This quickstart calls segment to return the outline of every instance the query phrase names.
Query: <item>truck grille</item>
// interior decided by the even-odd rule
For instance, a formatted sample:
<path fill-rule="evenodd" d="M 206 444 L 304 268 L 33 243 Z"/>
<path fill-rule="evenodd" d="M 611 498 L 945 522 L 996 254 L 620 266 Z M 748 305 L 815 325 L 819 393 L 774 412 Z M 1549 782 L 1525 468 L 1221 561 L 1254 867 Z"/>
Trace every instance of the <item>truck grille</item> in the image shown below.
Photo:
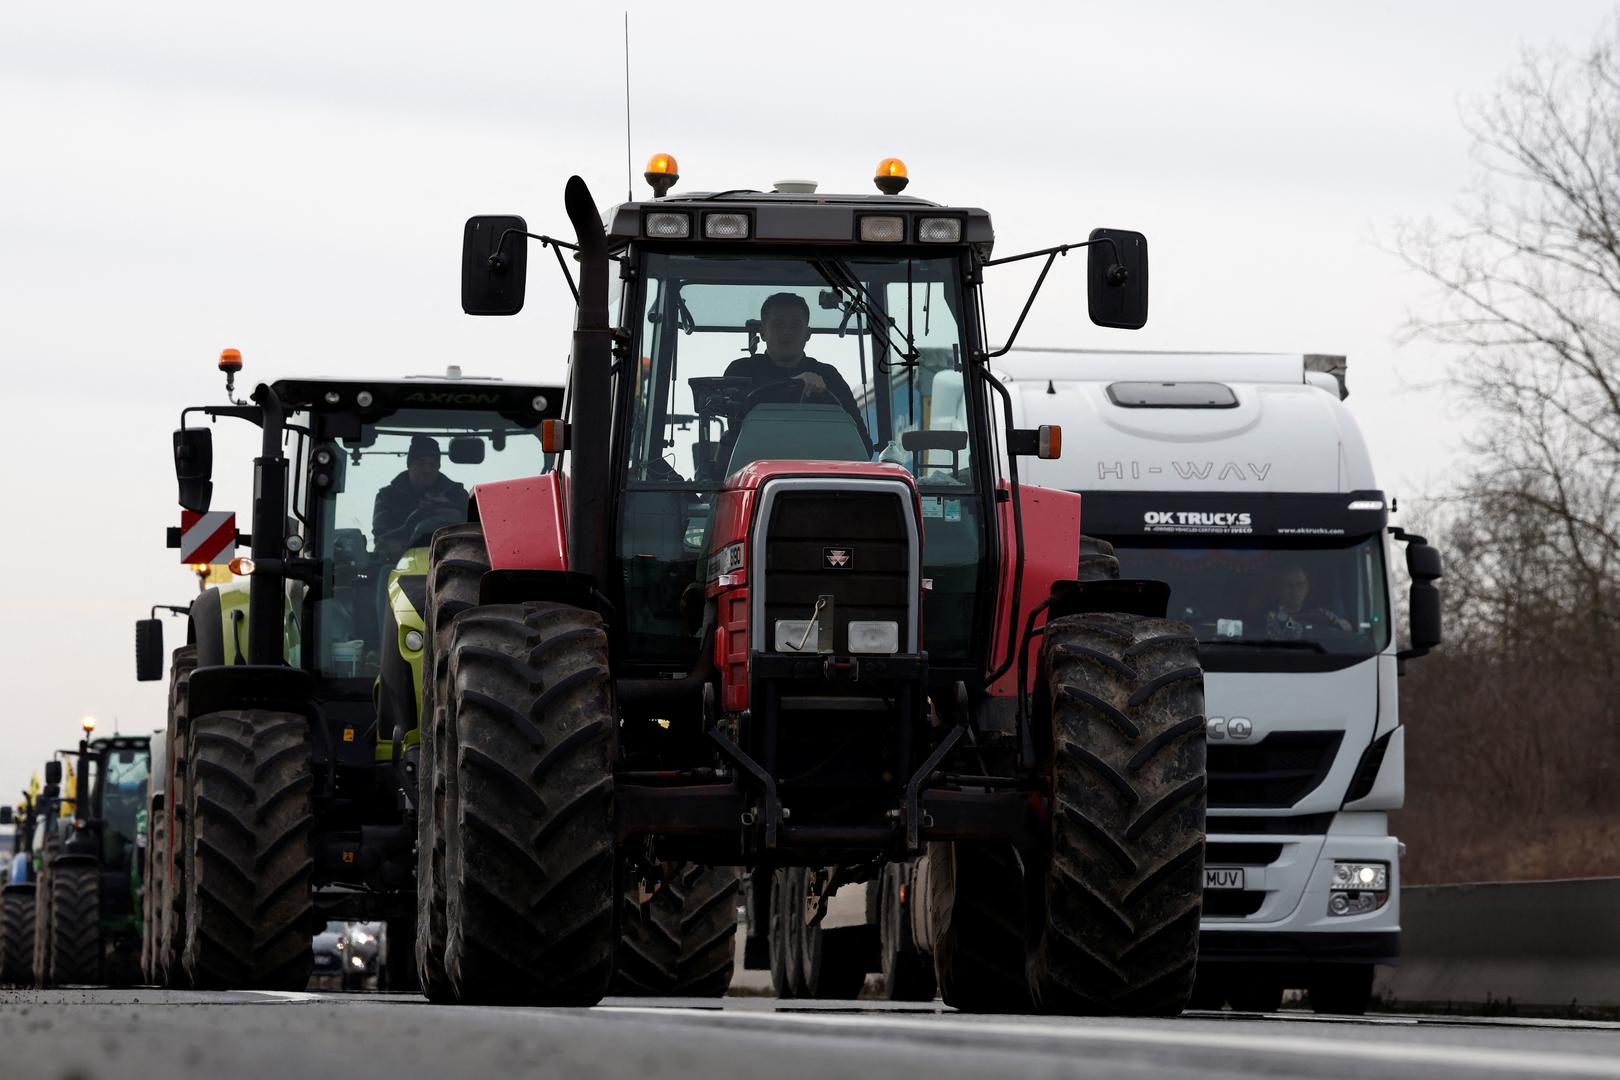
<path fill-rule="evenodd" d="M 765 639 L 759 647 L 773 650 L 775 621 L 809 619 L 820 595 L 833 596 L 833 650 L 837 653 L 848 653 L 848 623 L 852 620 L 888 620 L 900 627 L 901 650 L 905 652 L 911 605 L 910 567 L 912 562 L 905 504 L 895 494 L 839 490 L 784 491 L 775 498 L 766 534 L 764 575 Z"/>
<path fill-rule="evenodd" d="M 1254 745 L 1210 744 L 1207 752 L 1208 802 L 1210 807 L 1286 808 L 1294 805 L 1322 783 L 1330 769 L 1343 736 L 1341 731 L 1277 732 Z"/>

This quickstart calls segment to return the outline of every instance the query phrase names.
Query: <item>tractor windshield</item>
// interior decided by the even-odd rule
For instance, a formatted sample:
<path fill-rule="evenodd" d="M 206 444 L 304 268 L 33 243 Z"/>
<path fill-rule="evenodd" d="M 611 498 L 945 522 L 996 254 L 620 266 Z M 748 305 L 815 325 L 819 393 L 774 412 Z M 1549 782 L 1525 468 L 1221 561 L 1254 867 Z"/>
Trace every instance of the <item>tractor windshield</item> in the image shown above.
<path fill-rule="evenodd" d="M 150 760 L 149 754 L 144 750 L 127 748 L 107 748 L 103 769 L 102 814 L 106 823 L 104 841 L 122 851 L 135 841 L 138 814 L 145 807 Z"/>
<path fill-rule="evenodd" d="M 341 679 L 376 676 L 389 573 L 396 568 L 413 578 L 426 574 L 426 548 L 435 529 L 467 521 L 469 495 L 474 485 L 535 475 L 548 468 L 536 428 L 523 427 L 496 412 L 480 410 L 403 409 L 361 426 L 359 437 L 313 445 L 308 456 L 306 483 L 315 503 L 310 520 L 326 576 L 315 602 L 316 673 Z"/>
<path fill-rule="evenodd" d="M 968 411 L 976 406 L 964 389 L 964 358 L 970 353 L 957 256 L 701 254 L 648 252 L 641 257 L 640 309 L 626 316 L 636 341 L 625 484 L 619 539 L 631 653 L 684 666 L 697 648 L 689 592 L 703 557 L 714 494 L 737 469 L 761 459 L 886 461 L 911 470 L 922 490 L 926 531 L 925 570 L 933 581 L 925 628 L 932 656 L 967 656 L 982 538 Z"/>

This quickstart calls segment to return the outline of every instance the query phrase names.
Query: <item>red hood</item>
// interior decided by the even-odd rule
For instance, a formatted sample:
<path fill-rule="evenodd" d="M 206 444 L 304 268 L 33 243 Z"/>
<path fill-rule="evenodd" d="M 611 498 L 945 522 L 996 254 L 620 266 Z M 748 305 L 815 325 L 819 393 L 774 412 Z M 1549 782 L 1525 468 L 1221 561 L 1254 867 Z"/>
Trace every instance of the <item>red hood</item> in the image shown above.
<path fill-rule="evenodd" d="M 913 476 L 904 467 L 890 463 L 854 462 L 842 460 L 766 460 L 753 462 L 727 477 L 722 490 L 756 490 L 768 480 L 786 477 L 809 476 L 857 477 L 892 480 L 903 479 L 914 488 Z"/>

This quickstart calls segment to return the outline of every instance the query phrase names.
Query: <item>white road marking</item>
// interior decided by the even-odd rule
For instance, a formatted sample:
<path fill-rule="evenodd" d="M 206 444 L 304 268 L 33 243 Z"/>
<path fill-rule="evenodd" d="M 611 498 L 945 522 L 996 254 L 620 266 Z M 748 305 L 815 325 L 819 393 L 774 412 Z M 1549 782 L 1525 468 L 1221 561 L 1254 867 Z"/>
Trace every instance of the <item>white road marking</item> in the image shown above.
<path fill-rule="evenodd" d="M 958 1033 L 977 1032 L 1013 1037 L 1036 1036 L 1067 1041 L 1234 1051 L 1267 1055 L 1322 1057 L 1392 1064 L 1468 1067 L 1483 1071 L 1521 1075 L 1564 1075 L 1620 1078 L 1620 1061 L 1593 1055 L 1399 1043 L 1377 1043 L 1335 1038 L 1310 1038 L 1269 1032 L 1255 1035 L 1085 1024 L 1071 1026 L 1040 1022 L 974 1021 L 960 1025 Z M 597 1011 L 647 1015 L 673 1015 L 697 1018 L 725 1017 L 802 1026 L 893 1031 L 901 1029 L 940 1034 L 941 1022 L 885 1017 L 752 1011 L 719 1011 L 706 1009 L 606 1006 Z"/>

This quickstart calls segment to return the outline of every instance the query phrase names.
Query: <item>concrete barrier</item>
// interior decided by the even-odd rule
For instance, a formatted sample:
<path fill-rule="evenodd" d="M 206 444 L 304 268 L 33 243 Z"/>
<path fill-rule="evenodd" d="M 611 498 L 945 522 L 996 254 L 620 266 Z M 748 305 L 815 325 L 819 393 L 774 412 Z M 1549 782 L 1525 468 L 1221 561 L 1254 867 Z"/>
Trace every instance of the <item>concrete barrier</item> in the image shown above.
<path fill-rule="evenodd" d="M 1402 890 L 1402 954 L 1399 968 L 1381 972 L 1376 990 L 1399 1005 L 1466 1008 L 1497 1005 L 1519 1011 L 1620 1010 L 1620 877 L 1564 880 L 1410 887 Z"/>

